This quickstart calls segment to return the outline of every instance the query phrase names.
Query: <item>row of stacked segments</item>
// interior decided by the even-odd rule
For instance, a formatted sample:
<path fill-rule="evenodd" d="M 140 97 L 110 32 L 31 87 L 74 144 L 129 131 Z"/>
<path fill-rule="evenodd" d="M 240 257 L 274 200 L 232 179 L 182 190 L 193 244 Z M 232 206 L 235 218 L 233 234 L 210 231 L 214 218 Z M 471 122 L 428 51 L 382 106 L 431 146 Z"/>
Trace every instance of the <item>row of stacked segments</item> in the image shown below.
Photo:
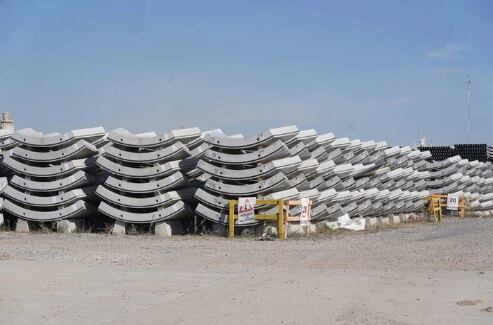
<path fill-rule="evenodd" d="M 112 130 L 108 135 L 109 143 L 101 148 L 97 164 L 109 174 L 104 183 L 97 188 L 96 193 L 102 201 L 99 206 L 99 211 L 113 219 L 126 223 L 154 223 L 164 221 L 181 221 L 190 219 L 193 215 L 193 195 L 199 183 L 193 178 L 187 177 L 186 173 L 193 169 L 196 164 L 195 156 L 201 150 L 202 134 L 199 128 L 192 128 L 172 131 L 158 136 L 154 132 L 142 134 L 135 134 L 123 129 Z"/>
<path fill-rule="evenodd" d="M 106 132 L 102 127 L 78 130 L 63 134 L 56 133 L 44 134 L 32 129 L 25 129 L 14 132 L 9 139 L 5 140 L 12 148 L 3 152 L 3 166 L 7 168 L 8 184 L 4 189 L 3 194 L 5 200 L 3 210 L 8 213 L 23 220 L 42 222 L 86 217 L 93 211 L 96 203 L 93 199 L 96 187 L 98 183 L 99 169 L 95 163 L 98 153 L 98 147 L 104 145 Z"/>
<path fill-rule="evenodd" d="M 457 194 L 465 196 L 470 199 L 469 208 L 473 211 L 478 211 L 491 210 L 493 207 L 493 166 L 491 162 L 470 161 L 457 155 L 440 161 L 430 161 L 427 165 L 430 175 L 427 182 L 427 189 L 432 194 Z"/>
<path fill-rule="evenodd" d="M 427 173 L 425 159 L 429 158 L 429 153 L 413 150 L 409 147 L 390 147 L 384 142 L 352 140 L 345 138 L 337 138 L 331 133 L 319 134 L 313 129 L 300 131 L 294 126 L 268 130 L 254 138 L 228 137 L 220 135 L 206 135 L 204 141 L 210 147 L 197 163 L 197 168 L 204 174 L 200 175 L 206 180 L 203 187 L 197 190 L 195 196 L 199 203 L 196 210 L 197 214 L 217 224 L 228 224 L 228 201 L 239 196 L 254 196 L 267 199 L 286 199 L 309 198 L 312 202 L 312 220 L 317 221 L 334 219 L 346 213 L 350 216 L 367 216 L 420 211 L 424 209 L 429 192 L 425 191 Z M 271 214 L 277 211 L 276 207 L 263 206 L 258 209 L 258 214 Z M 293 208 L 290 213 L 295 216 L 300 213 L 300 208 Z"/>
<path fill-rule="evenodd" d="M 249 138 L 241 135 L 225 136 L 220 129 L 203 132 L 197 128 L 179 129 L 160 135 L 153 133 L 134 134 L 121 128 L 106 133 L 102 127 L 77 130 L 64 134 L 43 134 L 31 129 L 0 131 L 0 140 L 3 180 L 0 185 L 3 190 L 3 211 L 20 219 L 40 222 L 79 218 L 111 218 L 119 223 L 148 224 L 189 222 L 196 217 L 202 218 L 206 226 L 212 225 L 220 228 L 228 223 L 228 200 L 248 196 L 269 199 L 290 199 L 309 198 L 312 202 L 312 221 L 334 220 L 345 214 L 354 217 L 379 216 L 424 211 L 429 194 L 461 192 L 471 196 L 474 209 L 491 209 L 493 205 L 493 169 L 491 164 L 454 157 L 438 162 L 430 162 L 431 152 L 416 150 L 410 147 L 390 146 L 384 141 L 363 141 L 356 139 L 338 138 L 332 133 L 319 134 L 314 130 L 299 130 L 295 125 L 268 130 L 255 137 Z M 258 206 L 257 213 L 272 214 L 277 212 L 277 206 Z M 290 210 L 291 215 L 301 214 L 300 206 Z M 245 226 L 255 226 L 255 222 Z"/>
<path fill-rule="evenodd" d="M 3 164 L 3 152 L 13 148 L 17 145 L 12 139 L 12 135 L 14 132 L 14 127 L 7 127 L 0 129 L 0 193 L 2 193 L 8 184 L 6 175 L 9 175 L 9 171 Z M 3 207 L 4 203 L 3 197 L 0 197 L 0 211 Z M 3 213 L 0 213 L 0 225 L 2 225 L 4 221 Z"/>

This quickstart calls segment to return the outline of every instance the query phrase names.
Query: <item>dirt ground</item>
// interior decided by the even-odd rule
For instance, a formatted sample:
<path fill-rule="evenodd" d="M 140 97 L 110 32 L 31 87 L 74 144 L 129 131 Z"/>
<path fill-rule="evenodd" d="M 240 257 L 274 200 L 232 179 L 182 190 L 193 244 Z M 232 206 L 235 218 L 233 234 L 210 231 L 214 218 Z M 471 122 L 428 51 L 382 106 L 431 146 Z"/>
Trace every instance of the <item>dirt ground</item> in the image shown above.
<path fill-rule="evenodd" d="M 493 219 L 453 219 L 439 224 L 418 224 L 373 232 L 320 235 L 310 238 L 282 241 L 257 241 L 252 238 L 238 238 L 231 240 L 224 238 L 190 236 L 163 238 L 148 235 L 132 236 L 116 236 L 101 234 L 71 234 L 43 233 L 17 234 L 13 232 L 0 232 L 0 324 L 493 324 Z"/>

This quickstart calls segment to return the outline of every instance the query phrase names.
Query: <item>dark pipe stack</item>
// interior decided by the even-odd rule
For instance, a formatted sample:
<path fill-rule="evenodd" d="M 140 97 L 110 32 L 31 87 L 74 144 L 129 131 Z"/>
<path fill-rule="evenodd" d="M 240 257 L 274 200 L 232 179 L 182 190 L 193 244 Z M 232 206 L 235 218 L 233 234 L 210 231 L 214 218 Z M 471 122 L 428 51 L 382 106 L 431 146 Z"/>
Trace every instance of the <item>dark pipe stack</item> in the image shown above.
<path fill-rule="evenodd" d="M 493 147 L 486 144 L 456 144 L 452 146 L 421 146 L 417 148 L 421 151 L 430 151 L 432 156 L 429 160 L 439 161 L 458 155 L 462 158 L 471 161 L 476 161 L 485 162 L 489 161 L 493 162 Z"/>

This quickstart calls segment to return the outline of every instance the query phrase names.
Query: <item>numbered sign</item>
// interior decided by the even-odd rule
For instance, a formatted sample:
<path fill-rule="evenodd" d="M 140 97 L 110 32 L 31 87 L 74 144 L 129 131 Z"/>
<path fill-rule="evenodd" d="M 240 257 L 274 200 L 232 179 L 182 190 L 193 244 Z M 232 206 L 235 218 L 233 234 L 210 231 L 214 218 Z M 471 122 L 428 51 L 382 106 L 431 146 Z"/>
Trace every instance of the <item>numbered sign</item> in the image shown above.
<path fill-rule="evenodd" d="M 459 199 L 460 199 L 459 195 L 455 194 L 448 194 L 447 197 L 447 210 L 458 210 L 459 206 Z"/>
<path fill-rule="evenodd" d="M 237 224 L 241 224 L 250 223 L 254 221 L 255 221 L 255 214 L 254 209 L 256 202 L 256 197 L 242 197 L 238 198 L 238 205 L 237 209 L 238 219 Z"/>
<path fill-rule="evenodd" d="M 309 199 L 307 198 L 301 198 L 301 206 L 302 210 L 300 216 L 300 224 L 301 226 L 305 226 L 308 224 L 309 218 Z"/>

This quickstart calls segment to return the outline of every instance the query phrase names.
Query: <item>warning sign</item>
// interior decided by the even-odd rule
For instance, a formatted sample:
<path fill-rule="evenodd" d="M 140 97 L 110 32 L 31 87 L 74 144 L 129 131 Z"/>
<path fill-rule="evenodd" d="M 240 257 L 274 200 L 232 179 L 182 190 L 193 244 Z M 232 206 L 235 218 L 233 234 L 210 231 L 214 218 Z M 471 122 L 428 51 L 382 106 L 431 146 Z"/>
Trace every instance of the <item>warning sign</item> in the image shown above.
<path fill-rule="evenodd" d="M 302 208 L 300 216 L 300 224 L 301 226 L 305 226 L 308 224 L 309 218 L 309 199 L 307 198 L 301 198 L 301 208 Z"/>
<path fill-rule="evenodd" d="M 255 221 L 255 213 L 254 209 L 256 202 L 256 197 L 242 197 L 238 198 L 238 208 L 237 206 L 238 219 L 237 224 L 241 224 L 250 223 L 254 221 Z"/>
<path fill-rule="evenodd" d="M 459 206 L 459 195 L 455 194 L 448 194 L 447 199 L 447 210 L 458 210 Z"/>

